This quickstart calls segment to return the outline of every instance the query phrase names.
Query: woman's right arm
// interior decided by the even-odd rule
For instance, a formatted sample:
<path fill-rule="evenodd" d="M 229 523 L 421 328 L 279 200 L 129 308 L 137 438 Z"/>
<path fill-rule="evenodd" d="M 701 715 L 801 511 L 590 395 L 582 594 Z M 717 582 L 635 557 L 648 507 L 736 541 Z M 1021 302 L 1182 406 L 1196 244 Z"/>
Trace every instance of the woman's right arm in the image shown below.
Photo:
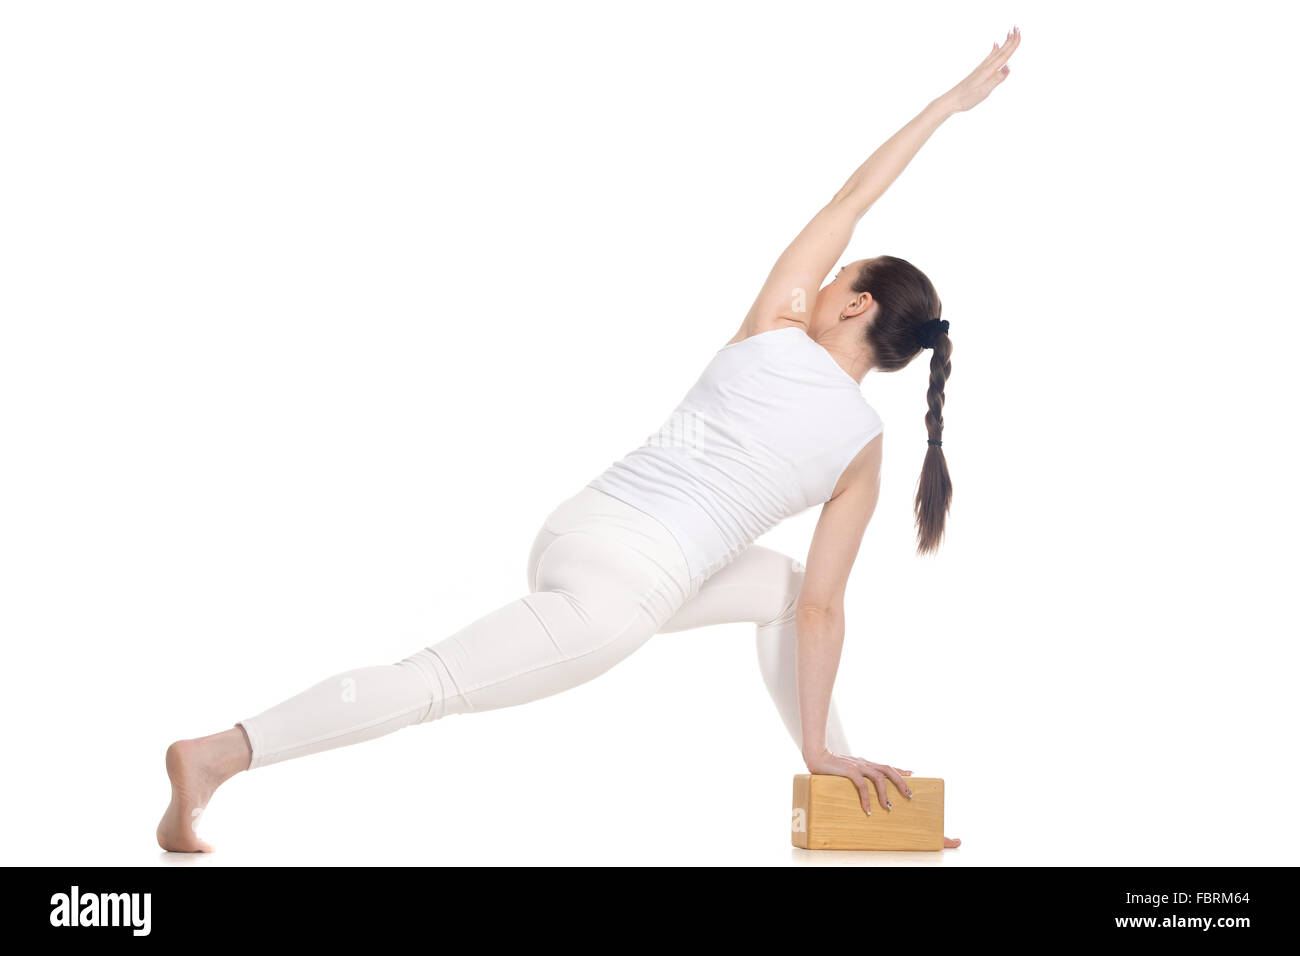
<path fill-rule="evenodd" d="M 902 795 L 911 797 L 911 789 L 897 769 L 847 754 L 834 754 L 827 749 L 826 730 L 829 706 L 845 634 L 844 600 L 848 578 L 878 499 L 883 439 L 879 436 L 864 447 L 837 482 L 837 490 L 824 505 L 811 544 L 796 613 L 796 680 L 804 761 L 811 773 L 847 776 L 858 788 L 863 809 L 871 813 L 870 791 L 874 786 L 880 806 L 889 807 L 886 781 L 892 781 Z"/>

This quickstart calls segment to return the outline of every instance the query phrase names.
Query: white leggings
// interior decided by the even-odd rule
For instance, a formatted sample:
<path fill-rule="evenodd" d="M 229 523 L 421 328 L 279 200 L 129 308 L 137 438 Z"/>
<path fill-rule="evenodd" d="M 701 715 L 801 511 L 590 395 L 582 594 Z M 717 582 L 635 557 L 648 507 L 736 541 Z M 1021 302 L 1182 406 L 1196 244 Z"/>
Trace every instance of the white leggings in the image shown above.
<path fill-rule="evenodd" d="M 530 593 L 501 607 L 442 640 L 397 663 L 359 668 L 330 678 L 254 717 L 240 722 L 252 746 L 251 768 L 371 739 L 405 727 L 453 714 L 513 706 L 555 694 L 596 677 L 635 651 L 654 634 L 735 622 L 755 623 L 760 671 L 795 745 L 802 745 L 795 676 L 795 608 L 803 577 L 802 565 L 785 556 L 753 544 L 706 580 L 692 580 L 682 550 L 659 520 L 594 488 L 585 487 L 550 513 L 534 540 L 528 566 Z M 832 701 L 826 742 L 831 752 L 850 753 Z"/>

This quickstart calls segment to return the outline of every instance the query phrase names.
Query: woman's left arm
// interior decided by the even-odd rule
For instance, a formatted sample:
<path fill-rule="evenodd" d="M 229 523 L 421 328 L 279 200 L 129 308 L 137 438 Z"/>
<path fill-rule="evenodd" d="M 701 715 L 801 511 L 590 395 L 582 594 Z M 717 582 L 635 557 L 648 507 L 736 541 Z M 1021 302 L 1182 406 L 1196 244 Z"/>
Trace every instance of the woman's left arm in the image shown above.
<path fill-rule="evenodd" d="M 1009 75 L 1008 61 L 1019 45 L 1020 35 L 1017 28 L 1007 33 L 1005 45 L 993 44 L 993 49 L 977 67 L 957 85 L 931 102 L 915 117 L 880 147 L 859 167 L 836 195 L 836 201 L 841 201 L 859 217 L 885 192 L 937 128 L 954 113 L 966 111 L 983 101 L 993 89 Z"/>
<path fill-rule="evenodd" d="M 865 161 L 803 229 L 779 257 L 733 342 L 772 328 L 776 319 L 807 320 L 800 313 L 845 251 L 859 220 L 903 171 L 938 127 L 952 114 L 968 110 L 983 100 L 1010 73 L 1006 63 L 1019 44 L 1019 31 L 1011 31 L 1002 47 L 995 43 L 989 55 L 961 82 L 933 101 L 878 148 Z"/>
<path fill-rule="evenodd" d="M 941 98 L 929 104 L 907 124 L 877 149 L 849 178 L 830 200 L 807 224 L 778 258 L 743 323 L 735 341 L 768 330 L 780 319 L 807 321 L 801 313 L 808 307 L 823 281 L 845 251 L 859 220 L 900 174 L 932 134 L 952 112 Z"/>

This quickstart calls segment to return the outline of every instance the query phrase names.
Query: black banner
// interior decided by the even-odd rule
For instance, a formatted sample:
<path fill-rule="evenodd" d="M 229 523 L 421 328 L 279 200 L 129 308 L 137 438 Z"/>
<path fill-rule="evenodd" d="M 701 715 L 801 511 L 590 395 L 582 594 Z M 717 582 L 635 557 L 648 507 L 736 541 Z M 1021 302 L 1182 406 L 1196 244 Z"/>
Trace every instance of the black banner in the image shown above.
<path fill-rule="evenodd" d="M 201 865 L 152 868 L 9 868 L 4 903 L 5 927 L 40 934 L 51 942 L 147 944 L 147 940 L 223 943 L 286 940 L 332 944 L 379 940 L 397 932 L 414 934 L 413 943 L 434 948 L 470 934 L 488 946 L 511 940 L 534 944 L 617 947 L 661 938 L 681 944 L 707 936 L 769 938 L 776 932 L 799 934 L 808 943 L 822 939 L 862 944 L 877 939 L 930 940 L 935 934 L 983 940 L 1101 939 L 1185 945 L 1199 939 L 1223 946 L 1248 941 L 1256 930 L 1286 931 L 1292 868 L 1135 868 L 823 867 L 778 875 L 758 869 L 654 868 L 662 872 L 590 872 L 578 867 L 543 874 L 536 868 L 230 868 Z"/>

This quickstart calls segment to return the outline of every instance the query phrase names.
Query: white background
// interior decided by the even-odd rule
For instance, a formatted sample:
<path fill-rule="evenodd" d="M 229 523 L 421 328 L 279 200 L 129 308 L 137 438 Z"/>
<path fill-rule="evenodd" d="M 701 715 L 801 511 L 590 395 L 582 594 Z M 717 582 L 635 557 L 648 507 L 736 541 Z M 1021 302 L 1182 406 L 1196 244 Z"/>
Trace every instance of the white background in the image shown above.
<path fill-rule="evenodd" d="M 1253 864 L 1289 862 L 1295 763 L 1294 487 L 1295 231 L 1293 16 L 1286 4 L 798 3 L 777 4 L 5 3 L 0 30 L 0 624 L 4 638 L 2 858 L 12 863 L 167 864 L 152 834 L 169 792 L 161 758 L 169 740 L 219 731 L 336 672 L 402 658 L 524 592 L 528 545 L 544 515 L 657 427 L 736 327 L 781 248 L 873 149 L 978 63 L 1014 23 L 1023 31 L 1010 76 L 981 107 L 950 119 L 863 221 L 844 261 L 890 252 L 916 262 L 938 285 L 955 345 L 944 438 L 956 490 L 945 548 L 933 559 L 914 555 L 910 504 L 923 456 L 926 362 L 863 382 L 887 426 L 883 495 L 850 584 L 848 638 L 836 693 L 858 755 L 947 780 L 947 830 L 965 844 L 943 854 L 811 854 L 788 846 L 790 779 L 803 768 L 759 681 L 748 625 L 660 636 L 599 680 L 526 707 L 464 716 L 234 778 L 215 798 L 199 829 L 218 851 L 191 863 Z M 817 512 L 809 510 L 760 540 L 803 559 Z"/>

